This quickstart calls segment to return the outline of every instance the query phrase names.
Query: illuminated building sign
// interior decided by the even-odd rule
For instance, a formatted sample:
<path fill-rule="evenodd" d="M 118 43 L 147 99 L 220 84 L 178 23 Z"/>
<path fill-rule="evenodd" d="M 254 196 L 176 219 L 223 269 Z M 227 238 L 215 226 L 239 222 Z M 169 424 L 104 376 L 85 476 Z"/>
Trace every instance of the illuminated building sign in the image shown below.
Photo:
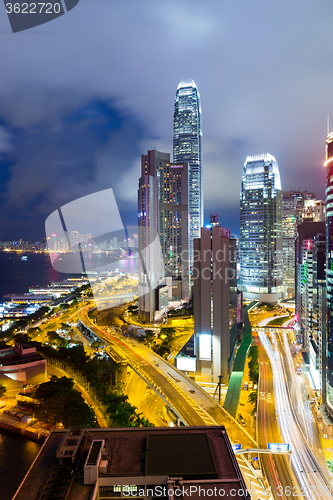
<path fill-rule="evenodd" d="M 281 443 L 268 443 L 268 448 L 269 450 L 280 451 L 288 451 L 290 450 L 290 446 L 289 444 Z"/>
<path fill-rule="evenodd" d="M 199 339 L 199 356 L 200 360 L 211 360 L 211 335 L 209 334 L 200 334 Z"/>

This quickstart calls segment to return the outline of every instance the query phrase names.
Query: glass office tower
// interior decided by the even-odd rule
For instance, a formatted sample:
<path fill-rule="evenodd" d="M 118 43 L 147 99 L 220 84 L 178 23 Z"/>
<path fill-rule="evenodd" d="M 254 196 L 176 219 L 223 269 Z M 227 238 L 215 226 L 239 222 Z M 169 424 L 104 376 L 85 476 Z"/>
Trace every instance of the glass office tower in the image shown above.
<path fill-rule="evenodd" d="M 297 236 L 297 226 L 302 223 L 302 216 L 305 203 L 306 200 L 315 200 L 316 197 L 314 193 L 293 191 L 282 191 L 282 225 L 283 247 L 283 284 L 285 289 L 284 292 L 287 299 L 295 296 L 295 243 Z"/>
<path fill-rule="evenodd" d="M 203 225 L 203 196 L 202 173 L 202 160 L 201 143 L 202 137 L 201 114 L 200 95 L 194 80 L 182 80 L 178 86 L 176 94 L 174 112 L 173 162 L 178 163 L 188 162 L 189 168 L 189 214 L 190 218 L 189 222 L 190 234 L 190 267 L 192 270 L 193 256 L 193 239 L 200 237 L 200 229 Z"/>
<path fill-rule="evenodd" d="M 240 257 L 241 271 L 240 276 L 242 290 L 245 298 L 274 303 L 282 296 L 282 205 L 281 184 L 278 164 L 273 156 L 267 153 L 262 155 L 247 157 L 243 170 L 240 200 Z"/>

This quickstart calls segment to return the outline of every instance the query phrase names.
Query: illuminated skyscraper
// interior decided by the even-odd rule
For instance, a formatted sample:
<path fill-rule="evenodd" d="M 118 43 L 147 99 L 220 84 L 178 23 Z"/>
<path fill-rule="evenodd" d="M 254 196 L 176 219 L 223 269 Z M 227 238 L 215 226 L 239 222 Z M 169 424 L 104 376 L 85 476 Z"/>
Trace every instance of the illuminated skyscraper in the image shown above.
<path fill-rule="evenodd" d="M 143 162 L 141 176 L 139 180 L 138 199 L 138 242 L 139 264 L 139 314 L 142 320 L 146 322 L 154 322 L 155 318 L 155 313 L 161 308 L 159 302 L 159 290 L 163 289 L 163 292 L 166 297 L 166 307 L 168 302 L 167 291 L 167 287 L 163 287 L 164 268 L 161 253 L 159 237 L 159 185 L 155 170 Z"/>
<path fill-rule="evenodd" d="M 327 403 L 327 407 L 332 417 L 333 415 L 333 132 L 328 134 L 326 141 L 326 160 L 325 164 L 326 168 L 326 278 L 327 322 L 327 336 L 326 340 L 327 344 L 327 357 L 326 361 L 327 365 L 326 375 L 327 385 L 327 401 L 322 398 L 324 403 Z"/>
<path fill-rule="evenodd" d="M 315 194 L 306 192 L 290 191 L 283 191 L 282 196 L 282 224 L 283 246 L 283 283 L 285 290 L 285 295 L 288 297 L 295 297 L 295 243 L 297 236 L 297 227 L 302 221 L 302 216 L 305 200 L 315 200 Z"/>
<path fill-rule="evenodd" d="M 278 164 L 273 156 L 267 153 L 259 156 L 248 156 L 244 165 L 242 179 L 240 199 L 240 257 L 241 271 L 240 276 L 242 290 L 245 298 L 256 299 L 265 302 L 275 302 L 281 297 L 282 291 L 282 205 L 281 184 Z"/>
<path fill-rule="evenodd" d="M 154 177 L 158 187 L 158 221 L 160 240 L 160 246 L 165 269 L 165 277 L 172 277 L 172 298 L 183 299 L 189 298 L 189 237 L 188 174 L 188 165 L 186 162 L 180 163 L 170 163 L 170 154 L 160 152 L 155 150 L 151 150 L 141 157 L 142 172 L 149 172 L 149 175 Z M 151 214 L 152 218 L 157 214 Z"/>
<path fill-rule="evenodd" d="M 193 242 L 193 238 L 200 238 L 200 229 L 203 225 L 203 196 L 202 173 L 202 157 L 201 144 L 202 136 L 201 113 L 200 95 L 194 80 L 182 80 L 178 86 L 176 94 L 174 112 L 173 160 L 177 163 L 187 162 L 189 166 L 189 210 L 190 218 L 189 222 L 190 232 L 190 266 L 192 270 Z"/>

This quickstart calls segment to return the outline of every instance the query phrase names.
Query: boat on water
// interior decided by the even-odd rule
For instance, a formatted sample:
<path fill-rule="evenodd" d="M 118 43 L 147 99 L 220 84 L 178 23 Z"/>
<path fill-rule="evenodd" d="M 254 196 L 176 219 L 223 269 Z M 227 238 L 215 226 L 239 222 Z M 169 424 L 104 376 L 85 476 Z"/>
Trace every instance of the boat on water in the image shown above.
<path fill-rule="evenodd" d="M 26 256 L 22 256 L 21 259 L 23 261 L 25 261 L 29 258 Z"/>

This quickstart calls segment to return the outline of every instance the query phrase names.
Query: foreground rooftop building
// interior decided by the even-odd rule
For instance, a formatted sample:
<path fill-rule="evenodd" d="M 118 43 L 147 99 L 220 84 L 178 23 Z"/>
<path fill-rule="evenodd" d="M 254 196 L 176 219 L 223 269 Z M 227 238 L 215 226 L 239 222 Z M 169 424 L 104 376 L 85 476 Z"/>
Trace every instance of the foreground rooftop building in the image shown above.
<path fill-rule="evenodd" d="M 256 156 L 248 156 L 244 165 L 242 179 L 240 199 L 240 259 L 241 269 L 240 278 L 242 290 L 245 298 L 273 303 L 278 301 L 282 294 L 282 206 L 281 183 L 278 164 L 274 156 L 267 153 Z"/>
<path fill-rule="evenodd" d="M 14 500 L 28 500 L 65 498 L 69 500 L 103 500 L 115 498 L 160 498 L 171 499 L 179 497 L 187 497 L 194 500 L 205 497 L 214 498 L 222 498 L 231 497 L 237 500 L 251 500 L 224 426 L 204 427 L 107 429 L 90 429 L 74 431 L 53 431 L 44 445 L 16 495 Z"/>

